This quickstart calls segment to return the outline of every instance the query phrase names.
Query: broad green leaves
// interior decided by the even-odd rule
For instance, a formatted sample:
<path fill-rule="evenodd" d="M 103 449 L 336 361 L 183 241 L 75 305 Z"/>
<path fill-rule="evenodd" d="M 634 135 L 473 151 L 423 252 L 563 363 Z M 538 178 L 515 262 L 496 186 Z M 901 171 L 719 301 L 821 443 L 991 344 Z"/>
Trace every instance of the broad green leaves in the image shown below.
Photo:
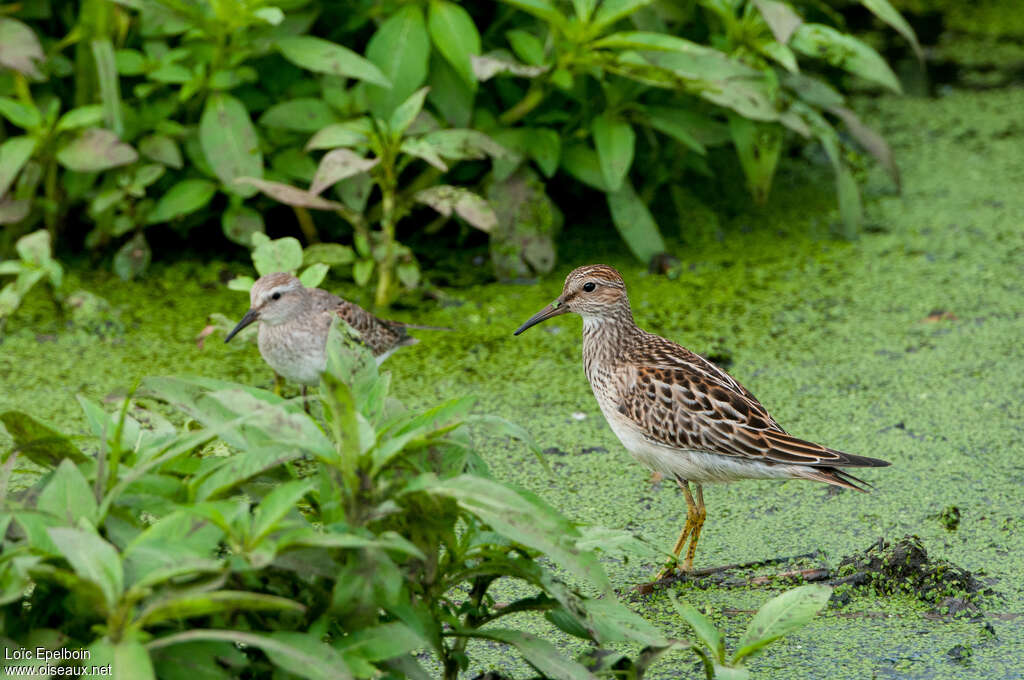
<path fill-rule="evenodd" d="M 795 31 L 789 44 L 796 50 L 810 57 L 820 58 L 837 67 L 856 75 L 884 86 L 897 93 L 902 91 L 899 81 L 883 58 L 873 49 L 855 37 L 842 33 L 827 25 L 803 22 Z"/>
<path fill-rule="evenodd" d="M 481 41 L 476 27 L 466 10 L 450 0 L 431 0 L 428 17 L 428 27 L 434 45 L 465 82 L 472 87 L 476 87 L 476 78 L 473 71 L 471 57 L 481 53 Z"/>
<path fill-rule="evenodd" d="M 152 224 L 170 221 L 190 214 L 202 208 L 208 204 L 216 192 L 217 187 L 212 181 L 201 179 L 186 179 L 174 185 L 164 194 L 160 198 L 148 218 L 148 223 Z"/>
<path fill-rule="evenodd" d="M 738 648 L 733 657 L 733 664 L 755 654 L 771 642 L 796 630 L 807 624 L 828 601 L 832 592 L 832 587 L 813 584 L 801 586 L 777 596 L 762 606 L 748 625 L 747 629 L 738 644 Z"/>
<path fill-rule="evenodd" d="M 207 99 L 199 126 L 200 142 L 206 159 L 227 191 L 237 193 L 244 197 L 252 196 L 256 191 L 254 187 L 234 182 L 240 177 L 263 177 L 263 159 L 255 129 L 242 102 L 228 94 L 216 93 Z"/>
<path fill-rule="evenodd" d="M 279 39 L 276 45 L 284 57 L 298 66 L 315 72 L 354 78 L 385 87 L 389 87 L 393 84 L 375 64 L 347 48 L 323 39 L 310 36 L 297 36 Z"/>
<path fill-rule="evenodd" d="M 367 59 L 377 66 L 388 82 L 367 86 L 367 92 L 371 111 L 379 118 L 387 119 L 399 104 L 404 101 L 426 81 L 430 49 L 429 35 L 421 8 L 413 3 L 403 6 L 383 22 L 371 39 L 367 47 Z"/>
<path fill-rule="evenodd" d="M 113 131 L 100 128 L 89 128 L 71 140 L 58 151 L 56 155 L 58 161 L 66 168 L 80 172 L 96 172 L 132 163 L 138 158 L 138 154 L 131 146 L 120 141 Z"/>
<path fill-rule="evenodd" d="M 29 136 L 10 137 L 0 144 L 0 199 L 5 195 L 20 171 L 31 157 L 36 147 L 36 140 Z"/>
<path fill-rule="evenodd" d="M 34 79 L 42 79 L 43 76 L 38 67 L 45 57 L 38 39 L 30 27 L 16 19 L 0 15 L 0 67 L 8 68 Z"/>
<path fill-rule="evenodd" d="M 609 191 L 606 196 L 613 221 L 629 248 L 638 259 L 648 263 L 655 255 L 666 252 L 667 249 L 656 223 L 649 209 L 636 193 L 631 184 L 624 182 L 618 191 Z"/>
<path fill-rule="evenodd" d="M 592 124 L 593 135 L 604 183 L 611 192 L 619 191 L 632 164 L 634 153 L 635 135 L 630 125 L 626 122 L 604 114 L 595 118 Z"/>

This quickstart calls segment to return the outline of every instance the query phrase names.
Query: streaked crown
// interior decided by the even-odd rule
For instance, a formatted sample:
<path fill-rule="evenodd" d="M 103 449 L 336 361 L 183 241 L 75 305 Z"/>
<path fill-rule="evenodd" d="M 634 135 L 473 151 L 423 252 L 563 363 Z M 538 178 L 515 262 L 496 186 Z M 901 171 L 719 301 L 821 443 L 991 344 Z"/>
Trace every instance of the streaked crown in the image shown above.
<path fill-rule="evenodd" d="M 596 264 L 580 267 L 570 272 L 566 278 L 560 300 L 571 311 L 586 317 L 608 317 L 629 314 L 629 305 L 624 281 L 620 273 L 609 265 Z"/>

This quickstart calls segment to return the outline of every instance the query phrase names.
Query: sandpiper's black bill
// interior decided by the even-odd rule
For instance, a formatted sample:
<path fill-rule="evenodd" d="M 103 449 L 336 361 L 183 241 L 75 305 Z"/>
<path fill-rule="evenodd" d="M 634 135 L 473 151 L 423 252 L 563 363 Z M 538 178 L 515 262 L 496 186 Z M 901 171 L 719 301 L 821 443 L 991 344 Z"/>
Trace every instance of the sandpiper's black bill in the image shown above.
<path fill-rule="evenodd" d="M 225 339 L 225 343 L 229 342 L 234 336 L 244 328 L 258 319 L 258 313 L 254 310 L 250 308 L 247 312 L 234 328 L 229 332 Z"/>
<path fill-rule="evenodd" d="M 547 306 L 529 319 L 517 329 L 513 334 L 517 336 L 529 328 L 548 319 L 568 312 L 568 310 L 564 304 L 557 300 L 556 302 Z"/>

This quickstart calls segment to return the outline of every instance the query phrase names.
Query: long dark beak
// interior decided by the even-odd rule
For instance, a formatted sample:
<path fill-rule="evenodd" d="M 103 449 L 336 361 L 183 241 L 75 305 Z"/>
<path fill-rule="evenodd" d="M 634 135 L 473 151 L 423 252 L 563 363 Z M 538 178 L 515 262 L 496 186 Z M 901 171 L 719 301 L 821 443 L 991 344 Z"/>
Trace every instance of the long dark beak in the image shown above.
<path fill-rule="evenodd" d="M 544 308 L 530 318 L 517 329 L 514 333 L 515 337 L 519 335 L 529 328 L 548 319 L 568 312 L 569 310 L 560 299 Z"/>
<path fill-rule="evenodd" d="M 258 312 L 253 309 L 249 309 L 243 317 L 233 329 L 226 335 L 225 343 L 229 342 L 237 333 L 258 319 Z"/>

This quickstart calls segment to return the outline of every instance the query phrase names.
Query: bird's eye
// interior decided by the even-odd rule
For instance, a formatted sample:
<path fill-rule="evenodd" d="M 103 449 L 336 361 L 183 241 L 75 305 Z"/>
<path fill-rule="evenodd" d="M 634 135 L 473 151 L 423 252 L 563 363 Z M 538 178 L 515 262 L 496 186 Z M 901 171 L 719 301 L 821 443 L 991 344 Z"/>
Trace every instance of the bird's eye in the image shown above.
<path fill-rule="evenodd" d="M 277 300 L 281 298 L 281 293 L 279 292 L 274 292 L 271 297 L 273 300 Z"/>
<path fill-rule="evenodd" d="M 591 292 L 595 290 L 596 286 L 597 285 L 593 282 L 588 282 L 583 285 L 582 289 L 586 292 Z"/>

